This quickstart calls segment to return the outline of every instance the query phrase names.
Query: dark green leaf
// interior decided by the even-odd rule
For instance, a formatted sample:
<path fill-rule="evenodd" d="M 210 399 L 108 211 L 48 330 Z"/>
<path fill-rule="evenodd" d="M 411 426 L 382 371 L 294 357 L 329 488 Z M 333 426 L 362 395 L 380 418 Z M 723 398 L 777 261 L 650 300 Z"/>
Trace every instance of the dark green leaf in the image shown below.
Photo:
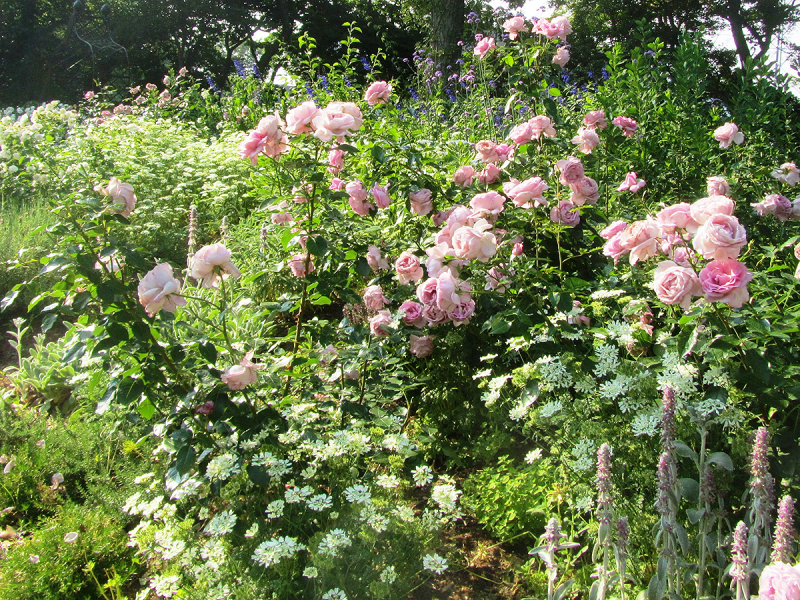
<path fill-rule="evenodd" d="M 175 467 L 178 473 L 181 475 L 188 473 L 194 465 L 196 460 L 196 451 L 192 445 L 184 445 L 178 450 L 176 458 Z"/>

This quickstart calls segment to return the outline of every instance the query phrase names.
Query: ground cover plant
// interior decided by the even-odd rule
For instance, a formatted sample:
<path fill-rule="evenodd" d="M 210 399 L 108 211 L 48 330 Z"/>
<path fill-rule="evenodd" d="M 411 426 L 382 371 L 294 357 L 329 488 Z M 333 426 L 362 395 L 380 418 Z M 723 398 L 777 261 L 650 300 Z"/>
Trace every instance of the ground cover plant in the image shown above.
<path fill-rule="evenodd" d="M 662 43 L 646 37 L 629 56 L 615 48 L 602 75 L 579 87 L 568 73 L 570 22 L 564 15 L 538 21 L 474 16 L 477 33 L 454 65 L 438 65 L 421 50 L 415 55 L 418 83 L 407 91 L 380 77 L 382 55 L 360 56 L 354 25 L 341 57 L 327 65 L 313 55 L 314 39 L 300 38 L 307 51 L 291 86 L 280 90 L 242 69 L 226 95 L 178 72 L 131 92 L 128 100 L 111 108 L 107 91 L 90 92 L 77 111 L 57 109 L 67 133 L 45 152 L 32 147 L 8 156 L 19 164 L 48 164 L 50 218 L 45 249 L 19 254 L 14 263 L 27 279 L 7 290 L 3 309 L 27 308 L 28 320 L 15 321 L 16 365 L 7 369 L 6 419 L 29 413 L 93 414 L 112 431 L 136 431 L 132 448 L 151 443 L 145 469 L 118 487 L 131 493 L 99 510 L 92 540 L 110 544 L 123 533 L 101 518 L 118 509 L 128 550 L 76 544 L 75 567 L 94 576 L 93 598 L 389 598 L 458 597 L 480 573 L 476 565 L 498 546 L 511 558 L 485 597 L 576 598 L 790 598 L 800 591 L 791 500 L 797 491 L 798 254 L 800 201 L 789 198 L 800 177 L 796 162 L 796 117 L 784 86 L 763 63 L 749 63 L 730 102 L 707 97 L 708 68 L 702 45 L 688 34 L 668 62 Z M 7 510 L 3 598 L 32 593 L 32 544 L 56 544 L 37 537 L 82 517 L 31 501 L 30 514 Z M 37 466 L 34 449 L 3 457 L 3 489 Z M 55 106 L 3 122 L 15 144 Z M 467 523 L 493 541 L 470 556 L 453 541 Z M 12 172 L 2 185 L 12 199 L 37 195 L 34 178 Z"/>

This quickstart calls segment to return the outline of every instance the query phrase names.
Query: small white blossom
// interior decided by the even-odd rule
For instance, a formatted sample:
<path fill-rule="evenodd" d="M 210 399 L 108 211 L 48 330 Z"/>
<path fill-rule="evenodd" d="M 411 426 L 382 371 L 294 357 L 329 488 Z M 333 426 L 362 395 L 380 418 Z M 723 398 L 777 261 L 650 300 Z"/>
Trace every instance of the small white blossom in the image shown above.
<path fill-rule="evenodd" d="M 331 496 L 324 494 L 319 494 L 307 499 L 307 506 L 312 510 L 318 512 L 328 509 L 332 507 L 333 503 Z"/>
<path fill-rule="evenodd" d="M 423 464 L 418 466 L 412 471 L 412 475 L 416 486 L 419 487 L 425 486 L 433 480 L 433 473 L 430 467 Z"/>
<path fill-rule="evenodd" d="M 431 555 L 430 554 L 423 556 L 423 565 L 424 569 L 429 570 L 440 575 L 448 568 L 447 560 L 435 553 Z"/>
<path fill-rule="evenodd" d="M 390 565 L 383 569 L 379 576 L 380 581 L 390 585 L 395 582 L 397 576 L 396 572 L 395 567 Z"/>
<path fill-rule="evenodd" d="M 237 521 L 237 516 L 231 509 L 223 512 L 216 514 L 206 526 L 204 531 L 210 535 L 217 536 L 225 535 L 233 531 L 233 529 Z"/>
<path fill-rule="evenodd" d="M 346 488 L 344 491 L 344 495 L 347 501 L 351 503 L 361 503 L 366 504 L 371 502 L 371 494 L 369 490 L 366 486 L 360 484 L 356 484 Z"/>
<path fill-rule="evenodd" d="M 345 592 L 338 588 L 333 588 L 324 593 L 321 600 L 349 600 Z"/>
<path fill-rule="evenodd" d="M 527 453 L 525 457 L 525 463 L 532 464 L 541 458 L 542 454 L 542 450 L 537 448 Z"/>
<path fill-rule="evenodd" d="M 383 474 L 379 476 L 376 480 L 376 485 L 388 489 L 397 488 L 400 484 L 399 478 L 394 475 Z"/>
<path fill-rule="evenodd" d="M 295 538 L 285 536 L 267 540 L 259 545 L 252 556 L 252 560 L 265 567 L 269 567 L 279 563 L 282 559 L 291 557 L 306 547 L 301 544 L 299 544 Z"/>

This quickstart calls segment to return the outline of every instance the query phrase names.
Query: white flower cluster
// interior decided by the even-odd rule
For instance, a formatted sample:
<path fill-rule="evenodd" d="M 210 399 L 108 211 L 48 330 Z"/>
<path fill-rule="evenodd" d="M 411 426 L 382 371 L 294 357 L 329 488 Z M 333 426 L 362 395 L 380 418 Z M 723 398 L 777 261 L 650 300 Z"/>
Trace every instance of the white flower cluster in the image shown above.
<path fill-rule="evenodd" d="M 287 536 L 274 538 L 261 543 L 256 549 L 251 558 L 255 562 L 265 567 L 269 567 L 279 563 L 285 558 L 290 558 L 300 551 L 305 549 L 304 545 L 298 543 L 296 538 L 292 538 Z"/>
<path fill-rule="evenodd" d="M 333 558 L 339 555 L 341 549 L 349 547 L 352 543 L 351 539 L 344 530 L 336 528 L 327 533 L 319 544 L 318 551 L 323 555 Z"/>
<path fill-rule="evenodd" d="M 237 516 L 232 510 L 227 510 L 215 515 L 208 523 L 204 529 L 205 532 L 213 536 L 222 536 L 232 532 L 237 520 Z"/>
<path fill-rule="evenodd" d="M 431 571 L 439 575 L 443 574 L 448 568 L 447 560 L 435 553 L 433 554 L 428 554 L 423 557 L 423 568 Z"/>

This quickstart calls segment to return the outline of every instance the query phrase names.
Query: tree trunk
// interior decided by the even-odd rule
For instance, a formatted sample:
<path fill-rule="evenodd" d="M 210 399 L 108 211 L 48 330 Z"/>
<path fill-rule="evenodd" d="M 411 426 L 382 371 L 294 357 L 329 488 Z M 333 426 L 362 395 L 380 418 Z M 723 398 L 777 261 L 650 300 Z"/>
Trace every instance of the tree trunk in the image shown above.
<path fill-rule="evenodd" d="M 722 15 L 729 22 L 735 45 L 737 54 L 739 57 L 741 66 L 744 66 L 747 59 L 751 57 L 751 53 L 747 44 L 744 32 L 744 19 L 742 15 L 742 8 L 740 0 L 729 0 L 726 4 L 726 14 Z"/>
<path fill-rule="evenodd" d="M 442 70 L 446 65 L 452 65 L 461 54 L 461 50 L 456 43 L 461 40 L 463 33 L 465 6 L 464 0 L 431 0 L 430 6 L 431 28 L 431 39 L 432 57 L 437 65 L 441 65 Z"/>

